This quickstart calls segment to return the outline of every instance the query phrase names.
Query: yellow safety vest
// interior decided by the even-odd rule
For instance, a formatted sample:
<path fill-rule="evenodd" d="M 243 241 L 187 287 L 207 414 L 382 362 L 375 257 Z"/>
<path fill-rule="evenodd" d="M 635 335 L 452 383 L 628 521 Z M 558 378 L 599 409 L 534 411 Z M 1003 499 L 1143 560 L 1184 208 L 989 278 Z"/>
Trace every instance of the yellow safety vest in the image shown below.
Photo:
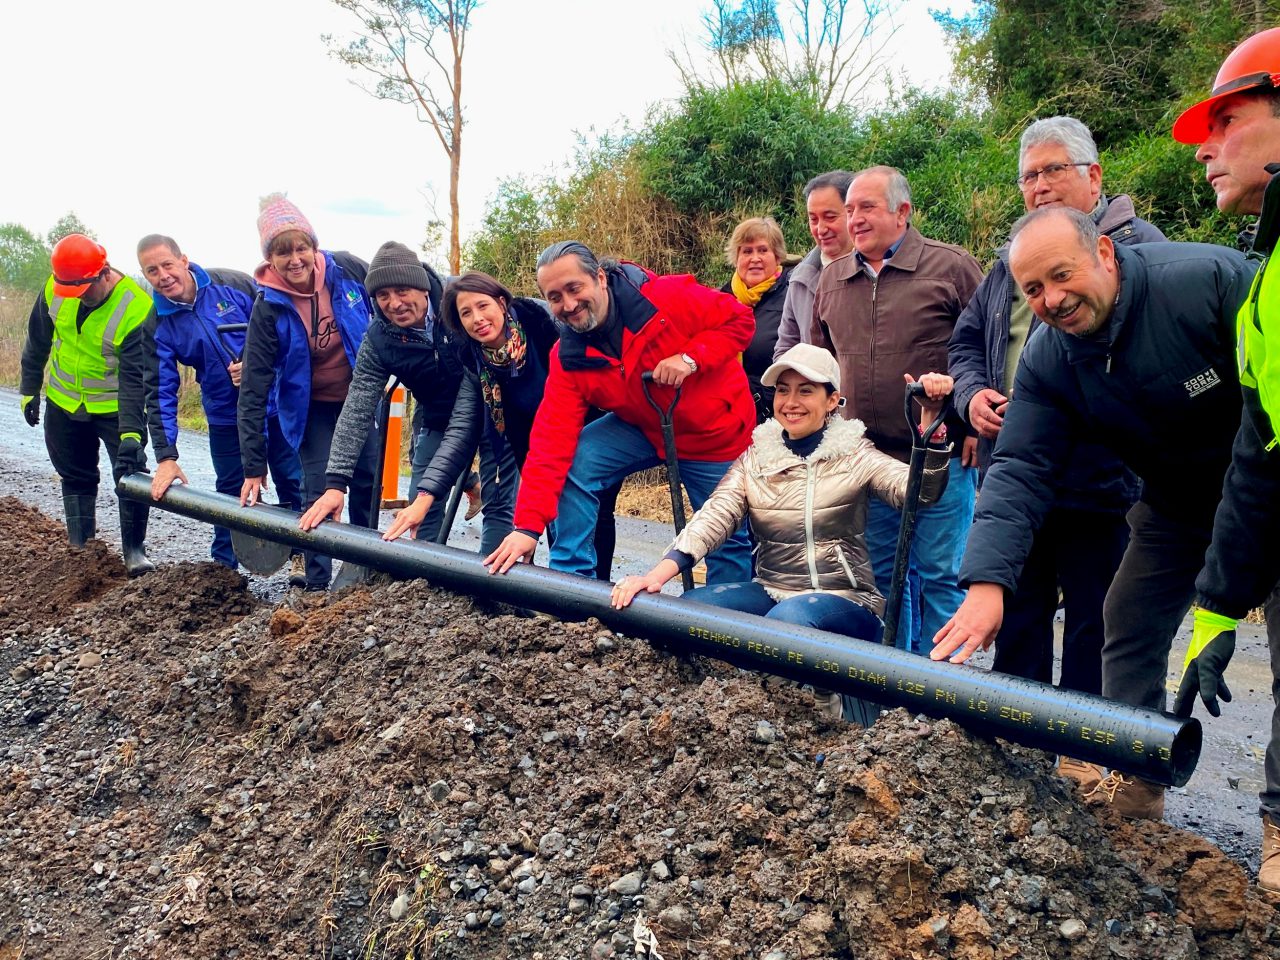
<path fill-rule="evenodd" d="M 119 367 L 119 350 L 125 338 L 145 321 L 153 306 L 152 298 L 130 278 L 122 276 L 107 299 L 89 314 L 78 328 L 76 323 L 81 301 L 77 298 L 64 298 L 53 293 L 53 276 L 46 283 L 44 294 L 54 330 L 47 382 L 48 399 L 68 412 L 73 413 L 83 407 L 90 414 L 118 413 Z"/>

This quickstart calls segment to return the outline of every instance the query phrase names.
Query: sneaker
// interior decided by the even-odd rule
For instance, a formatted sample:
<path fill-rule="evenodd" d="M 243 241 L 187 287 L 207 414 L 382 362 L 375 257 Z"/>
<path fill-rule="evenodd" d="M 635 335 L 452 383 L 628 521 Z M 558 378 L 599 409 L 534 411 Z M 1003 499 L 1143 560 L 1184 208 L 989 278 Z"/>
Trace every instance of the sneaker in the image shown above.
<path fill-rule="evenodd" d="M 1165 794 L 1165 787 L 1136 777 L 1127 778 L 1118 771 L 1113 771 L 1104 778 L 1085 797 L 1086 801 L 1106 805 L 1125 818 L 1159 820 L 1163 818 Z"/>
<path fill-rule="evenodd" d="M 291 556 L 289 564 L 288 581 L 289 585 L 295 587 L 305 587 L 307 582 L 306 579 L 305 559 L 302 554 L 295 554 Z"/>
<path fill-rule="evenodd" d="M 1103 768 L 1096 764 L 1090 763 L 1065 756 L 1059 756 L 1057 769 L 1059 776 L 1072 780 L 1083 794 L 1088 794 L 1097 787 L 1105 775 Z"/>
<path fill-rule="evenodd" d="M 464 490 L 468 501 L 468 507 L 464 519 L 470 521 L 482 511 L 484 507 L 481 493 L 478 485 Z"/>
<path fill-rule="evenodd" d="M 1280 825 L 1267 814 L 1263 818 L 1262 860 L 1258 878 L 1258 886 L 1260 890 L 1272 894 L 1280 895 Z"/>

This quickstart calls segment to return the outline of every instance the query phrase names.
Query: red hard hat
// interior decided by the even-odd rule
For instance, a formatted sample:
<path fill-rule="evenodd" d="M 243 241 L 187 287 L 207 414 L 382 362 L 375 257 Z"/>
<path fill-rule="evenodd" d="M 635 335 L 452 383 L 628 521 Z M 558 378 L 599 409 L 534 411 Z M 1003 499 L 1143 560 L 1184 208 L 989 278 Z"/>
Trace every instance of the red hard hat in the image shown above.
<path fill-rule="evenodd" d="M 1280 88 L 1280 27 L 1263 30 L 1243 41 L 1227 56 L 1219 70 L 1210 96 L 1182 113 L 1173 124 L 1172 134 L 1175 140 L 1192 145 L 1202 144 L 1208 139 L 1210 118 L 1213 105 L 1225 96 L 1247 90 Z"/>
<path fill-rule="evenodd" d="M 54 294 L 68 299 L 80 297 L 99 276 L 108 263 L 105 249 L 95 241 L 83 234 L 73 233 L 62 238 L 53 248 L 50 259 L 54 282 Z"/>

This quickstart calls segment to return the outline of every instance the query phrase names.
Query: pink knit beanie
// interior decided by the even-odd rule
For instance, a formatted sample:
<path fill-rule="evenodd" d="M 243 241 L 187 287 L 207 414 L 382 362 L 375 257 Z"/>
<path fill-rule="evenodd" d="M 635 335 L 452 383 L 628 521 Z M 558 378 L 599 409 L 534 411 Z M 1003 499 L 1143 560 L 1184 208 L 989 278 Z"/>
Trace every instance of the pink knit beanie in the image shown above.
<path fill-rule="evenodd" d="M 260 198 L 260 212 L 257 222 L 264 257 L 268 257 L 271 244 L 278 236 L 289 231 L 300 231 L 308 236 L 313 246 L 318 248 L 318 241 L 314 230 L 310 222 L 294 204 L 286 198 L 285 194 L 276 192 Z"/>

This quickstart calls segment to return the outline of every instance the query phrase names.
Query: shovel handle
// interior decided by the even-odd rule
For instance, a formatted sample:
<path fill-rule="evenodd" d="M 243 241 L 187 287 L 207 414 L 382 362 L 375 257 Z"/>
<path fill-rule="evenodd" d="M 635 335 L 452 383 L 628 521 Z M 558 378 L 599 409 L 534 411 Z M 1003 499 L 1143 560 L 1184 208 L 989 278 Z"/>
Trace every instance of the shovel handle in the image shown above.
<path fill-rule="evenodd" d="M 951 405 L 951 399 L 948 395 L 933 421 L 921 432 L 917 427 L 912 401 L 919 400 L 922 404 L 926 396 L 923 384 L 917 381 L 906 385 L 904 400 L 904 413 L 912 438 L 913 447 L 925 448 L 937 431 L 943 424 Z"/>
<path fill-rule="evenodd" d="M 641 374 L 642 385 L 646 399 L 651 406 L 658 414 L 665 426 L 672 422 L 674 411 L 680 399 L 682 387 L 674 387 L 674 394 L 669 405 L 664 408 L 654 398 L 651 391 L 651 385 L 653 381 L 653 371 L 646 371 Z"/>
<path fill-rule="evenodd" d="M 245 322 L 238 322 L 234 323 L 225 323 L 216 325 L 216 330 L 220 337 L 228 333 L 242 333 L 247 331 L 249 324 Z M 233 353 L 233 362 L 239 362 L 241 358 L 240 355 Z"/>

